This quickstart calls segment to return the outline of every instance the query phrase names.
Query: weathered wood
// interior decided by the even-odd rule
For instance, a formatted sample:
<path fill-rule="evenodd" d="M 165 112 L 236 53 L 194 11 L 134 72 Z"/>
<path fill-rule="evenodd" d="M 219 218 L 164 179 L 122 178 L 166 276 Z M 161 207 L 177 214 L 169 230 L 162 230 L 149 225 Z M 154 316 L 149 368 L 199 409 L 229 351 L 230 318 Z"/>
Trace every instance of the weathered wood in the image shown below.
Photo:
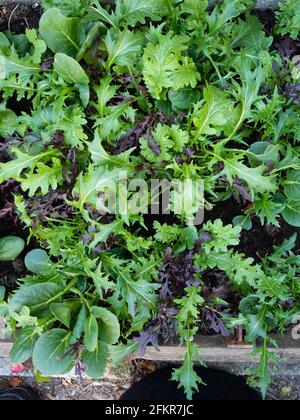
<path fill-rule="evenodd" d="M 253 357 L 251 348 L 227 348 L 224 338 L 217 336 L 207 337 L 201 336 L 197 336 L 195 340 L 196 344 L 199 346 L 200 354 L 207 363 L 214 363 L 249 362 L 249 363 L 256 362 L 259 358 Z M 177 345 L 162 345 L 159 352 L 152 347 L 148 346 L 144 359 L 156 361 L 182 361 L 185 353 L 185 348 Z M 288 336 L 274 336 L 278 343 L 278 349 L 272 349 L 275 353 L 284 357 L 286 361 L 293 363 L 297 362 L 300 363 L 300 342 L 294 340 Z M 8 357 L 12 346 L 12 342 L 0 340 L 0 357 Z M 141 358 L 137 355 L 134 355 L 133 358 Z"/>

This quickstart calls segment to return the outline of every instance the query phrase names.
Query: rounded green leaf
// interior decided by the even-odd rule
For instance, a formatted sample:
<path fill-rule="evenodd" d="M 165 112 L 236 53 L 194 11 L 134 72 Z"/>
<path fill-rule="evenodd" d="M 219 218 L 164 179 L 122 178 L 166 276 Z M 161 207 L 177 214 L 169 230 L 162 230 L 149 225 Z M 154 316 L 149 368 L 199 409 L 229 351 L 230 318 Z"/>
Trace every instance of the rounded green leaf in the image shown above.
<path fill-rule="evenodd" d="M 45 12 L 41 18 L 39 26 L 40 33 L 47 45 L 54 53 L 62 52 L 71 56 L 76 56 L 80 49 L 85 35 L 85 32 L 82 24 L 79 18 L 69 18 L 64 16 L 58 8 L 50 8 Z"/>
<path fill-rule="evenodd" d="M 69 351 L 68 342 L 68 334 L 66 330 L 60 329 L 53 329 L 43 334 L 36 343 L 34 348 L 32 357 L 34 368 L 40 371 L 42 374 L 51 376 L 58 375 L 62 375 L 68 373 L 72 369 L 76 355 L 65 354 Z"/>
<path fill-rule="evenodd" d="M 11 261 L 16 259 L 23 251 L 25 247 L 25 241 L 22 239 L 18 237 L 14 236 L 7 236 L 0 239 L 0 261 Z"/>
<path fill-rule="evenodd" d="M 98 341 L 98 324 L 96 318 L 92 315 L 90 315 L 87 319 L 85 323 L 84 332 L 84 344 L 87 350 L 87 351 L 92 352 L 96 349 Z"/>
<path fill-rule="evenodd" d="M 89 78 L 81 66 L 76 60 L 71 57 L 67 55 L 62 53 L 55 54 L 54 67 L 56 71 L 67 83 L 80 84 L 85 85 L 89 83 Z"/>
<path fill-rule="evenodd" d="M 10 354 L 10 359 L 13 364 L 20 364 L 30 359 L 32 355 L 35 343 L 37 339 L 36 326 L 27 326 L 22 329 L 18 334 L 14 342 L 12 350 Z"/>
<path fill-rule="evenodd" d="M 26 286 L 22 286 L 12 297 L 9 302 L 9 307 L 12 312 L 19 312 L 24 305 L 30 308 L 31 314 L 34 314 L 46 307 L 46 308 L 58 298 L 63 289 L 62 287 L 55 283 L 48 282 L 46 283 L 40 283 Z"/>
<path fill-rule="evenodd" d="M 120 336 L 120 325 L 118 320 L 116 316 L 111 312 L 107 309 L 99 307 L 92 307 L 91 312 L 98 320 L 99 334 L 100 339 L 107 344 L 115 344 L 118 340 Z"/>
<path fill-rule="evenodd" d="M 4 137 L 12 135 L 16 130 L 17 126 L 16 125 L 16 121 L 17 117 L 16 115 L 12 110 L 8 109 L 0 109 L 0 136 Z"/>
<path fill-rule="evenodd" d="M 300 201 L 296 200 L 287 200 L 285 207 L 283 211 L 283 217 L 286 222 L 293 226 L 300 227 Z"/>
<path fill-rule="evenodd" d="M 289 200 L 296 200 L 296 201 L 300 200 L 300 171 L 298 170 L 293 170 L 288 172 L 286 181 L 283 183 L 285 184 L 284 191 Z"/>
<path fill-rule="evenodd" d="M 53 314 L 55 318 L 68 328 L 70 328 L 71 316 L 71 312 L 70 305 L 63 303 L 54 303 L 50 305 L 51 314 L 52 313 Z"/>
<path fill-rule="evenodd" d="M 36 249 L 31 251 L 26 255 L 25 260 L 25 265 L 28 270 L 36 274 L 38 274 L 42 272 L 49 258 L 47 252 L 44 250 L 40 249 Z"/>
<path fill-rule="evenodd" d="M 106 366 L 108 355 L 108 349 L 106 345 L 98 340 L 97 346 L 94 352 L 89 352 L 86 350 L 83 351 L 81 359 L 84 364 L 85 364 L 87 368 L 86 372 L 88 376 L 95 379 L 99 379 L 104 373 Z"/>

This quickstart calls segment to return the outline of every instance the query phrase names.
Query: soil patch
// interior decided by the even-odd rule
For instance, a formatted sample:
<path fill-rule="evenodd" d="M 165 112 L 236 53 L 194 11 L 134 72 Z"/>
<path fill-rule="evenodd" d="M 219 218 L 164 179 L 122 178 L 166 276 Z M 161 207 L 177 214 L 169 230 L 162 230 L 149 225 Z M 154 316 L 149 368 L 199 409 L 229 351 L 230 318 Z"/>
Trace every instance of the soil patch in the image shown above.
<path fill-rule="evenodd" d="M 35 2 L 31 4 L 22 4 L 18 2 L 13 2 L 9 0 L 0 6 L 0 31 L 11 31 L 15 33 L 24 33 L 26 28 L 34 28 L 38 27 L 39 21 L 42 14 L 42 9 L 38 2 Z"/>

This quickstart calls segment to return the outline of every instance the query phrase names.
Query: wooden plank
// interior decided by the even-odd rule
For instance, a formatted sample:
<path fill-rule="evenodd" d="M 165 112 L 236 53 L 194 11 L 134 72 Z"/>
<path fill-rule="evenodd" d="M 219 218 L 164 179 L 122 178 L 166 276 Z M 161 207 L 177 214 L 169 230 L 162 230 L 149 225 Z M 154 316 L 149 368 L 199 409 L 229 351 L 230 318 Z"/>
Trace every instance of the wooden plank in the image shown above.
<path fill-rule="evenodd" d="M 208 363 L 212 363 L 216 362 L 220 363 L 247 362 L 256 362 L 259 358 L 253 357 L 251 349 L 243 348 L 227 348 L 224 338 L 218 336 L 208 337 L 198 336 L 195 340 L 199 347 L 200 353 L 204 360 Z M 185 348 L 177 345 L 162 345 L 159 352 L 154 349 L 155 348 L 149 346 L 145 355 L 143 358 L 147 360 L 160 361 L 182 361 L 185 353 Z M 274 336 L 277 340 L 279 345 L 279 349 L 272 349 L 275 353 L 282 356 L 287 361 L 291 363 L 300 363 L 300 342 L 291 338 L 288 336 Z M 12 342 L 0 340 L 0 357 L 8 357 L 10 351 L 12 347 Z M 134 355 L 133 358 L 141 358 L 137 355 Z"/>

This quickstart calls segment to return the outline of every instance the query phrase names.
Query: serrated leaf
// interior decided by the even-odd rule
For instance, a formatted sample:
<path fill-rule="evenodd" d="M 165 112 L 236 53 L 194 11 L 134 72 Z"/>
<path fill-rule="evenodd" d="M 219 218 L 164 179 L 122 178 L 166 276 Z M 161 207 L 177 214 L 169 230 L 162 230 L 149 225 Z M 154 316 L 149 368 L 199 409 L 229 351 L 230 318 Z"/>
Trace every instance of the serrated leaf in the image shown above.
<path fill-rule="evenodd" d="M 37 155 L 33 156 L 27 154 L 16 148 L 11 148 L 11 152 L 15 154 L 15 158 L 5 163 L 0 163 L 0 183 L 1 183 L 9 179 L 19 180 L 21 174 L 24 170 L 29 168 L 33 170 L 36 166 L 39 161 L 44 158 L 54 153 L 50 151 Z"/>
<path fill-rule="evenodd" d="M 127 28 L 123 31 L 118 33 L 117 36 L 111 31 L 108 31 L 104 41 L 107 50 L 108 56 L 105 66 L 106 70 L 109 70 L 113 65 L 117 65 L 129 67 L 132 67 L 136 54 L 140 51 L 142 44 L 143 40 L 143 36 L 137 33 L 130 32 Z"/>
<path fill-rule="evenodd" d="M 215 136 L 220 136 L 223 131 L 227 131 L 228 124 L 230 126 L 235 118 L 234 103 L 228 94 L 211 85 L 207 85 L 204 89 L 204 105 L 196 105 L 196 109 L 193 115 L 193 123 L 196 129 L 192 132 L 196 141 L 197 141 L 206 135 Z"/>
<path fill-rule="evenodd" d="M 143 62 L 144 62 L 143 73 L 144 79 L 148 89 L 152 96 L 156 99 L 160 99 L 163 89 L 172 88 L 176 88 L 174 80 L 174 74 L 181 68 L 182 54 L 187 48 L 188 37 L 181 35 L 174 35 L 172 31 L 165 35 L 161 35 L 157 44 L 153 46 L 150 42 L 145 48 Z M 186 79 L 183 80 L 187 83 Z"/>
<path fill-rule="evenodd" d="M 52 190 L 56 190 L 58 186 L 63 180 L 62 167 L 59 159 L 53 157 L 52 162 L 52 166 L 49 166 L 41 162 L 38 162 L 34 173 L 26 174 L 26 179 L 20 179 L 23 192 L 24 191 L 28 191 L 29 197 L 33 197 L 37 192 L 40 188 L 43 195 L 46 195 L 52 187 Z"/>
<path fill-rule="evenodd" d="M 198 375 L 194 368 L 194 360 L 200 362 L 203 366 L 203 362 L 200 357 L 197 346 L 191 343 L 189 348 L 185 355 L 184 361 L 182 366 L 177 369 L 175 369 L 172 376 L 172 380 L 179 382 L 178 389 L 183 388 L 186 394 L 188 400 L 192 400 L 193 392 L 199 390 L 199 385 L 205 385 L 202 380 Z"/>
<path fill-rule="evenodd" d="M 123 22 L 130 25 L 130 26 L 134 26 L 138 23 L 145 24 L 145 18 L 149 18 L 153 21 L 159 21 L 166 14 L 168 10 L 165 4 L 164 0 L 121 0 L 117 2 L 116 13 L 115 15 L 118 20 L 119 24 Z"/>

